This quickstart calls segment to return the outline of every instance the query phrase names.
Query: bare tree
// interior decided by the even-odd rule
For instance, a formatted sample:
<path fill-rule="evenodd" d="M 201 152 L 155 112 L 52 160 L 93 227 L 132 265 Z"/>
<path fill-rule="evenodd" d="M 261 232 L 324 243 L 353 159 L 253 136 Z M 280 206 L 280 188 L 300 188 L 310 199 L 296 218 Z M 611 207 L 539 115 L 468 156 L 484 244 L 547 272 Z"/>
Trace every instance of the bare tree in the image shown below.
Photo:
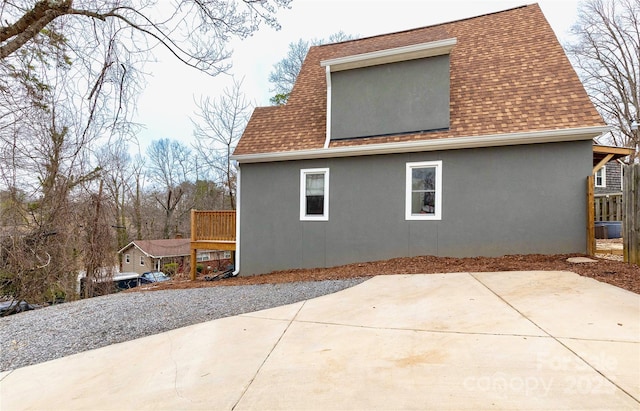
<path fill-rule="evenodd" d="M 197 120 L 192 119 L 196 141 L 196 148 L 202 160 L 219 176 L 224 183 L 229 201 L 230 208 L 235 210 L 235 170 L 231 162 L 230 156 L 245 128 L 250 114 L 250 106 L 241 90 L 242 82 L 234 79 L 233 86 L 224 90 L 222 95 L 218 99 L 201 98 L 199 103 L 196 103 L 199 110 L 196 114 Z"/>
<path fill-rule="evenodd" d="M 26 201 L 21 204 L 24 224 L 14 229 L 2 241 L 7 258 L 0 258 L 0 266 L 10 265 L 12 296 L 38 302 L 47 300 L 74 297 L 77 270 L 83 266 L 81 251 L 82 237 L 81 210 L 81 191 L 100 175 L 100 169 L 92 166 L 89 148 L 98 138 L 115 130 L 126 116 L 127 107 L 120 99 L 123 89 L 132 84 L 123 61 L 112 74 L 96 78 L 90 75 L 111 62 L 116 51 L 111 40 L 115 34 L 112 27 L 107 25 L 95 30 L 91 41 L 84 44 L 95 52 L 93 60 L 88 60 L 75 50 L 70 49 L 61 38 L 51 33 L 66 30 L 65 21 L 58 21 L 42 31 L 48 32 L 47 42 L 34 41 L 32 45 L 21 49 L 0 61 L 0 130 L 0 184 L 10 192 L 24 192 Z M 47 263 L 39 263 L 46 255 Z M 117 114 L 111 109 L 118 106 Z"/>
<path fill-rule="evenodd" d="M 175 140 L 165 139 L 153 140 L 147 150 L 148 163 L 147 169 L 150 180 L 156 185 L 157 191 L 155 198 L 158 204 L 163 208 L 165 215 L 163 237 L 167 239 L 176 234 L 175 230 L 178 225 L 175 214 L 181 203 L 184 193 L 182 183 L 195 180 L 195 158 L 187 146 Z"/>
<path fill-rule="evenodd" d="M 630 128 L 633 121 L 640 122 L 640 0 L 586 0 L 580 4 L 577 22 L 571 30 L 577 41 L 567 46 L 567 50 L 593 102 L 605 120 L 613 129 L 610 138 L 615 145 L 635 148 L 637 158 L 640 142 L 638 133 Z"/>
<path fill-rule="evenodd" d="M 115 253 L 113 239 L 113 232 L 110 222 L 110 218 L 106 199 L 103 193 L 104 181 L 100 180 L 97 193 L 88 192 L 88 199 L 82 208 L 82 219 L 85 236 L 85 240 L 78 249 L 82 250 L 85 270 L 83 298 L 91 297 L 95 294 L 103 294 L 111 292 L 113 287 L 111 282 L 115 260 Z"/>
<path fill-rule="evenodd" d="M 135 229 L 135 239 L 143 239 L 142 230 L 143 221 L 142 214 L 142 189 L 144 174 L 143 168 L 145 163 L 144 159 L 141 155 L 136 156 L 132 170 L 134 182 L 130 194 L 132 201 L 131 209 L 132 219 Z"/>
<path fill-rule="evenodd" d="M 302 65 L 310 47 L 323 44 L 338 42 L 354 39 L 354 36 L 348 35 L 341 31 L 330 35 L 328 39 L 318 39 L 306 40 L 300 39 L 296 42 L 289 43 L 288 55 L 273 66 L 273 70 L 269 75 L 269 82 L 273 84 L 271 91 L 276 93 L 270 100 L 273 105 L 281 105 L 286 103 L 294 85 Z"/>
<path fill-rule="evenodd" d="M 277 7 L 288 6 L 291 0 L 182 0 L 169 4 L 162 1 L 140 0 L 14 0 L 0 2 L 0 189 L 10 194 L 12 207 L 11 227 L 3 227 L 0 236 L 0 285 L 2 293 L 39 302 L 60 296 L 73 297 L 77 271 L 82 267 L 94 267 L 101 262 L 89 255 L 110 239 L 96 230 L 108 206 L 98 181 L 105 176 L 102 169 L 94 165 L 91 149 L 105 139 L 134 137 L 135 129 L 130 120 L 136 96 L 144 80 L 143 64 L 152 57 L 153 50 L 158 47 L 167 49 L 184 64 L 213 75 L 228 70 L 230 53 L 226 46 L 231 39 L 249 36 L 263 23 L 277 27 L 274 15 Z M 88 241 L 97 241 L 84 253 L 83 244 Z M 136 232 L 141 235 L 142 225 L 138 217 Z M 140 172 L 135 189 L 140 194 Z M 138 195 L 134 197 L 140 206 L 142 197 Z M 169 209 L 174 198 L 165 203 Z M 140 215 L 142 207 L 134 207 Z M 93 216 L 88 222 L 82 217 Z"/>
<path fill-rule="evenodd" d="M 134 170 L 131 157 L 128 151 L 128 143 L 123 139 L 117 139 L 115 142 L 101 146 L 96 153 L 97 159 L 99 166 L 102 171 L 102 180 L 106 194 L 107 202 L 111 205 L 112 213 L 112 226 L 117 232 L 115 249 L 119 250 L 128 244 L 130 240 L 129 230 L 131 225 L 127 217 L 128 206 L 131 201 L 134 183 Z"/>
<path fill-rule="evenodd" d="M 262 22 L 278 29 L 274 15 L 278 7 L 288 7 L 292 0 L 208 0 L 180 0 L 171 5 L 149 0 L 136 1 L 118 0 L 95 1 L 91 0 L 15 0 L 4 2 L 0 9 L 1 25 L 0 30 L 0 60 L 12 55 L 23 47 L 27 47 L 47 36 L 47 30 L 55 36 L 61 36 L 61 32 L 51 31 L 51 24 L 59 20 L 73 20 L 87 27 L 108 23 L 116 26 L 119 39 L 127 38 L 133 52 L 146 51 L 155 45 L 163 46 L 184 63 L 200 70 L 214 74 L 226 70 L 228 65 L 225 61 L 231 56 L 225 45 L 231 37 L 245 38 L 257 30 Z M 72 39 L 63 37 L 67 43 Z"/>

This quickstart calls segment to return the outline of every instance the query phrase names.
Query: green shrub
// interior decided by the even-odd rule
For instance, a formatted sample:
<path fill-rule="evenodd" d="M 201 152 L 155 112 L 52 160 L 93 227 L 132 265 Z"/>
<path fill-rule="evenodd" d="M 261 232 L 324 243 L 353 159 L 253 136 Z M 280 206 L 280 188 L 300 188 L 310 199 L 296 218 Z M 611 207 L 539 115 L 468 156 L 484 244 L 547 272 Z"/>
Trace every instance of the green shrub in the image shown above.
<path fill-rule="evenodd" d="M 178 265 L 177 263 L 168 263 L 163 266 L 163 272 L 169 276 L 173 276 L 177 273 Z"/>

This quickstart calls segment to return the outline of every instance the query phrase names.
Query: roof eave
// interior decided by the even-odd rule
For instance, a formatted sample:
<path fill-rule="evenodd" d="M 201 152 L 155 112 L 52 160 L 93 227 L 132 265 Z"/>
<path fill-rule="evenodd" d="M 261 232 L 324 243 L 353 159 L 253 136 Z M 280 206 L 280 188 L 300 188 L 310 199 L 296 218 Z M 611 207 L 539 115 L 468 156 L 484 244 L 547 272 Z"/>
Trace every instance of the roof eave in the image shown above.
<path fill-rule="evenodd" d="M 423 58 L 449 54 L 457 42 L 457 38 L 450 38 L 418 44 L 387 49 L 325 60 L 320 61 L 321 66 L 329 68 L 327 70 L 332 72 L 372 66 L 396 62 Z"/>
<path fill-rule="evenodd" d="M 126 250 L 127 249 L 131 246 L 135 244 L 134 243 L 133 241 L 129 243 L 119 250 L 118 249 L 117 254 L 119 254 Z"/>
<path fill-rule="evenodd" d="M 584 140 L 589 140 L 599 136 L 609 131 L 610 127 L 606 126 L 592 126 L 579 128 L 496 134 L 477 136 L 471 136 L 455 137 L 416 141 L 348 146 L 335 147 L 279 152 L 232 155 L 231 159 L 241 163 L 253 163 L 328 158 L 386 154 L 393 154 L 414 152 L 502 146 Z"/>
<path fill-rule="evenodd" d="M 149 257 L 159 259 L 166 258 L 185 257 L 190 255 L 190 252 L 188 252 L 184 254 L 163 255 L 157 255 L 159 256 L 153 255 L 149 255 Z"/>
<path fill-rule="evenodd" d="M 152 256 L 138 245 L 135 240 L 134 240 L 124 247 L 117 252 L 119 254 L 120 254 L 127 249 L 133 246 L 134 247 L 136 248 L 146 256 L 148 257 L 152 257 Z"/>

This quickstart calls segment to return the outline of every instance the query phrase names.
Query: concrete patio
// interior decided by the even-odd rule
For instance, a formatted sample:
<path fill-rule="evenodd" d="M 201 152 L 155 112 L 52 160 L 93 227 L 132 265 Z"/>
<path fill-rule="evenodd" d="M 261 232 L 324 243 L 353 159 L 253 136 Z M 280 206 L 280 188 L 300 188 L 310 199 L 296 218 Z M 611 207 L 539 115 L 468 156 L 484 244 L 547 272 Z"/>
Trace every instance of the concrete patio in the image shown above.
<path fill-rule="evenodd" d="M 295 304 L 204 323 L 7 372 L 0 374 L 0 410 L 44 410 L 205 409 L 209 410 L 282 409 L 380 409 L 640 409 L 640 295 L 567 272 L 536 272 L 469 273 L 379 276 L 344 291 Z"/>

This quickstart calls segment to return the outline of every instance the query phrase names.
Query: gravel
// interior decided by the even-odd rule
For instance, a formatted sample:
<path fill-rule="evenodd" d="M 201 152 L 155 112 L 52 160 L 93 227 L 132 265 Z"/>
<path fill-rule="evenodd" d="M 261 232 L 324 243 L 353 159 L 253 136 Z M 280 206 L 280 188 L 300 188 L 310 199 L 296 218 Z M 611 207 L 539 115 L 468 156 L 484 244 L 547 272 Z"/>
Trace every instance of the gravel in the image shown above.
<path fill-rule="evenodd" d="M 352 279 L 272 284 L 229 286 L 187 289 L 121 293 L 61 304 L 0 318 L 0 372 L 39 363 L 84 351 L 159 333 L 202 322 L 289 304 L 336 292 L 363 282 L 366 278 L 350 278 Z"/>

